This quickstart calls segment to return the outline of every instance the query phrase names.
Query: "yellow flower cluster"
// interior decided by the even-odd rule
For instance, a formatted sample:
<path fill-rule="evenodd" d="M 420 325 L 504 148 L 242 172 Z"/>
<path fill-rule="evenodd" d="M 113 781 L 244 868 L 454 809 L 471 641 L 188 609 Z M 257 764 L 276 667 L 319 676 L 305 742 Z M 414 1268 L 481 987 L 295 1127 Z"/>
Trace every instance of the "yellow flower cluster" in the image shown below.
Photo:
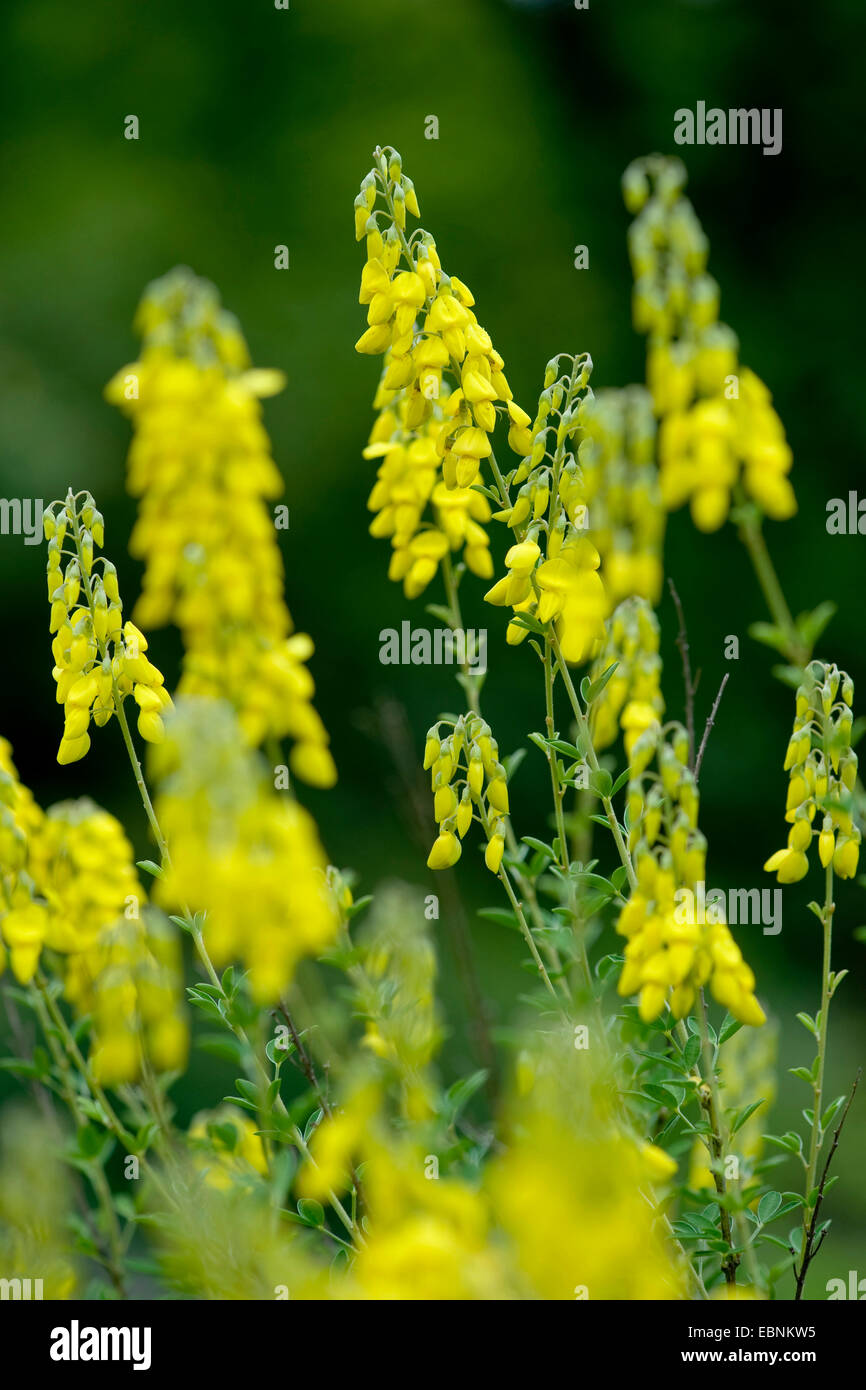
<path fill-rule="evenodd" d="M 400 154 L 390 149 L 375 152 L 376 164 L 363 181 L 355 205 L 356 239 L 366 239 L 367 260 L 362 273 L 359 302 L 367 307 L 368 327 L 355 346 L 360 353 L 384 356 L 384 369 L 374 404 L 379 413 L 363 456 L 382 460 L 368 506 L 376 514 L 369 530 L 375 537 L 390 538 L 393 552 L 388 577 L 403 584 L 408 598 L 422 593 L 446 555 L 462 549 L 465 565 L 483 579 L 493 575 L 485 526 L 491 511 L 482 493 L 471 490 L 480 481 L 482 460 L 492 457 L 491 439 L 499 414 L 508 418 L 508 442 L 517 453 L 527 452 L 529 416 L 516 404 L 504 373 L 504 362 L 473 312 L 474 298 L 465 283 L 443 271 L 433 238 L 420 227 L 406 237 L 406 214 L 420 215 L 412 181 L 403 174 Z"/>
<path fill-rule="evenodd" d="M 82 759 L 90 748 L 89 723 L 102 727 L 118 712 L 130 694 L 138 707 L 138 731 L 146 741 L 158 742 L 164 737 L 163 712 L 172 705 L 162 674 L 146 657 L 147 640 L 131 622 L 124 623 L 115 567 L 103 556 L 94 556 L 94 548 L 103 545 L 103 521 L 89 492 L 74 495 L 70 492 L 64 502 L 54 502 L 44 511 L 43 525 L 48 544 L 47 577 L 57 702 L 64 706 L 64 731 L 56 759 L 63 765 Z"/>
<path fill-rule="evenodd" d="M 484 862 L 492 873 L 498 874 L 504 851 L 509 805 L 506 770 L 499 761 L 498 745 L 487 723 L 478 715 L 469 713 L 452 722 L 444 717 L 427 732 L 423 768 L 430 771 L 434 802 L 434 816 L 440 831 L 427 860 L 428 868 L 435 869 L 451 868 L 461 857 L 463 839 L 476 817 L 488 838 Z M 450 730 L 443 739 L 441 732 L 443 725 Z"/>
<path fill-rule="evenodd" d="M 800 881 L 809 870 L 808 851 L 817 833 L 819 862 L 826 869 L 831 865 L 840 878 L 853 878 L 858 868 L 861 833 L 853 817 L 853 794 L 857 779 L 858 758 L 851 746 L 853 687 L 851 678 L 835 666 L 812 661 L 806 669 L 803 684 L 797 689 L 795 720 L 784 763 L 789 779 L 785 819 L 791 824 L 787 847 L 774 852 L 763 867 L 776 874 L 780 884 Z M 817 812 L 821 813 L 821 831 L 812 828 Z"/>
<path fill-rule="evenodd" d="M 49 925 L 48 914 L 43 904 L 36 902 L 30 861 L 31 846 L 41 832 L 44 816 L 28 788 L 21 783 L 12 759 L 12 749 L 7 740 L 0 738 L 0 972 L 5 968 L 7 946 L 11 969 L 19 983 L 27 983 L 35 972 Z"/>
<path fill-rule="evenodd" d="M 654 454 L 656 430 L 651 397 L 643 387 L 632 386 L 621 390 L 603 390 L 587 400 L 580 416 L 586 434 L 579 450 L 589 521 L 589 534 L 601 556 L 601 573 L 610 601 L 614 605 L 635 594 L 655 605 L 660 599 L 663 575 L 662 551 L 666 517 L 662 503 Z"/>
<path fill-rule="evenodd" d="M 490 1207 L 485 1195 L 463 1177 L 443 1176 L 432 1182 L 425 1173 L 424 1156 L 417 1144 L 392 1140 L 387 1143 L 365 1145 L 364 1191 L 372 1235 L 358 1256 L 354 1272 L 360 1297 L 369 1300 L 424 1299 L 494 1300 L 508 1295 L 500 1258 L 490 1237 Z"/>
<path fill-rule="evenodd" d="M 153 767 L 161 788 L 156 811 L 171 849 L 171 863 L 157 888 L 161 903 L 207 911 L 202 935 L 217 966 L 239 957 L 249 970 L 251 991 L 259 1003 L 275 1003 L 289 982 L 300 957 L 319 954 L 335 937 L 339 921 L 325 878 L 326 863 L 313 819 L 289 794 L 275 792 L 261 757 L 244 745 L 235 714 L 228 703 L 190 695 L 179 701 L 166 742 L 154 753 Z"/>
<path fill-rule="evenodd" d="M 106 387 L 106 397 L 132 418 L 135 433 L 129 456 L 128 490 L 142 501 L 129 548 L 145 561 L 143 592 L 133 616 L 149 628 L 174 622 L 180 630 L 185 651 L 180 693 L 226 698 L 237 708 L 243 734 L 250 745 L 288 736 L 295 742 L 289 759 L 294 773 L 315 786 L 331 786 L 337 778 L 326 731 L 312 703 L 315 686 L 306 664 L 314 648 L 308 635 L 295 632 L 283 595 L 283 568 L 273 516 L 266 503 L 282 493 L 283 482 L 272 458 L 258 399 L 283 389 L 282 373 L 250 369 L 246 344 L 234 317 L 222 309 L 214 287 L 180 268 L 148 287 L 136 318 L 144 342 L 140 360 L 122 369 Z"/>
<path fill-rule="evenodd" d="M 299 1192 L 323 1201 L 330 1190 L 344 1190 L 351 1164 L 363 1160 L 363 1187 L 367 1226 L 365 1239 L 340 1297 L 367 1300 L 485 1300 L 511 1296 L 505 1268 L 491 1236 L 491 1212 L 485 1193 L 463 1178 L 430 1172 L 430 1158 L 417 1138 L 395 1133 L 384 1121 L 381 1092 L 370 1083 L 357 1086 L 344 1107 L 318 1126 L 310 1146 L 312 1159 L 299 1174 Z"/>
<path fill-rule="evenodd" d="M 188 1029 L 182 1007 L 183 975 L 177 936 L 161 916 L 141 911 L 145 900 L 134 869 L 132 849 L 118 820 L 88 800 L 60 803 L 44 813 L 18 779 L 8 743 L 0 738 L 0 970 L 4 964 L 4 941 L 15 978 L 23 984 L 34 978 L 44 947 L 62 957 L 65 995 L 79 1016 L 88 1017 L 93 1071 L 106 1086 L 138 1079 L 144 1054 L 158 1071 L 183 1067 L 188 1049 Z"/>
<path fill-rule="evenodd" d="M 133 850 L 118 820 L 84 798 L 51 807 L 31 848 L 31 870 L 50 914 L 46 945 L 65 956 L 65 994 L 79 1016 L 90 1018 L 91 1063 L 98 1080 L 109 1087 L 134 1081 L 140 1076 L 144 1057 L 158 1071 L 183 1069 L 188 1051 L 188 1026 L 183 1006 L 183 969 L 177 933 L 160 914 L 149 910 L 134 868 Z"/>
<path fill-rule="evenodd" d="M 553 622 L 565 661 L 577 664 L 591 658 L 599 648 L 609 607 L 606 592 L 598 571 L 601 560 L 597 549 L 585 533 L 589 524 L 585 483 L 581 467 L 571 447 L 583 439 L 583 411 L 588 402 L 592 363 L 588 355 L 573 357 L 563 353 L 548 364 L 536 417 L 531 427 L 528 453 L 507 481 L 519 487 L 515 502 L 495 515 L 515 532 L 517 539 L 505 556 L 507 572 L 484 596 L 492 605 L 512 607 L 514 614 L 507 631 L 508 644 L 519 644 L 530 631 Z"/>
<path fill-rule="evenodd" d="M 502 1130 L 501 1156 L 485 1164 L 481 1177 L 464 1166 L 437 1110 L 393 1116 L 389 1109 L 390 1084 L 381 1067 L 353 1060 L 341 1087 L 343 1103 L 320 1122 L 310 1140 L 310 1156 L 298 1172 L 297 1194 L 321 1201 L 350 1189 L 362 1177 L 364 1242 L 350 1272 L 332 1296 L 349 1299 L 391 1298 L 478 1299 L 670 1298 L 683 1296 L 682 1271 L 671 1261 L 658 1225 L 654 1184 L 670 1182 L 677 1163 L 661 1149 L 621 1133 L 591 1057 L 567 1047 L 559 1035 L 520 1054 L 512 1097 Z M 415 950 L 426 939 L 417 908 L 409 915 L 403 893 L 393 889 L 374 929 L 359 938 L 361 958 L 383 1001 L 405 992 L 408 947 L 420 994 L 429 989 L 432 961 Z M 404 1052 L 399 1070 L 425 1072 L 431 1051 L 425 1042 Z M 367 1017 L 368 985 L 362 981 L 356 1012 Z M 640 1262 L 633 1259 L 636 1241 L 643 1253 Z M 410 1005 L 408 991 L 398 1013 Z"/>
<path fill-rule="evenodd" d="M 498 1220 L 513 1243 L 516 1262 L 526 1286 L 521 1296 L 551 1300 L 586 1299 L 651 1300 L 682 1298 L 682 1283 L 651 1223 L 653 1213 L 640 1189 L 658 1176 L 654 1160 L 659 1154 L 665 1161 L 665 1178 L 670 1176 L 670 1161 L 656 1148 L 649 1160 L 624 1137 L 611 1134 L 595 1137 L 582 1135 L 559 1114 L 536 1107 L 517 1132 L 505 1155 L 493 1162 L 489 1183 Z M 633 1257 L 639 1245 L 640 1259 Z"/>
<path fill-rule="evenodd" d="M 714 998 L 742 1023 L 759 1026 L 766 1018 L 754 994 L 755 977 L 744 961 L 717 904 L 705 906 L 706 842 L 698 827 L 699 796 L 696 781 L 688 765 L 688 737 L 681 725 L 672 724 L 665 735 L 657 721 L 642 733 L 634 745 L 627 799 L 629 838 L 638 884 L 619 916 L 616 930 L 628 940 L 618 991 L 623 996 L 638 993 L 640 1016 L 649 1023 L 660 1015 L 667 1004 L 677 1020 L 691 1011 L 698 990 L 709 984 Z M 658 771 L 646 771 L 655 756 Z"/>
<path fill-rule="evenodd" d="M 594 746 L 600 751 L 615 742 L 619 727 L 624 731 L 626 755 L 630 758 L 636 742 L 643 731 L 661 720 L 665 706 L 661 685 L 662 662 L 659 653 L 660 632 L 657 618 L 649 602 L 642 598 L 633 597 L 625 600 L 615 609 L 608 625 L 605 643 L 591 676 L 595 681 L 616 661 L 616 668 L 590 709 L 590 723 Z"/>
<path fill-rule="evenodd" d="M 782 423 L 773 408 L 769 391 L 754 373 L 738 365 L 738 341 L 730 328 L 719 321 L 719 286 L 707 272 L 708 243 L 690 201 L 682 195 L 687 173 L 680 160 L 653 156 L 631 164 L 622 179 L 626 205 L 636 216 L 629 230 L 629 250 L 634 276 L 633 313 L 636 330 L 648 335 L 647 382 L 661 423 L 659 453 L 662 502 L 670 511 L 690 500 L 693 521 L 700 530 L 712 532 L 722 525 L 740 488 L 772 519 L 786 519 L 796 512 L 796 500 L 788 476 L 793 461 Z"/>

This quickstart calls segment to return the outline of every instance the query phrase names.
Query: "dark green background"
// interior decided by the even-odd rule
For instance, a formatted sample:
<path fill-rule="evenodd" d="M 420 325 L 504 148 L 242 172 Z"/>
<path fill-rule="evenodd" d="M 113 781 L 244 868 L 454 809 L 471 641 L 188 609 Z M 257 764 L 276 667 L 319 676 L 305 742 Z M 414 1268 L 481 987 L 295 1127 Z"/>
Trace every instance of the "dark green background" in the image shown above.
<path fill-rule="evenodd" d="M 356 299 L 362 253 L 352 238 L 352 200 L 378 141 L 399 147 L 446 268 L 469 283 L 519 399 L 532 410 L 547 359 L 559 350 L 592 352 L 597 387 L 642 379 L 643 343 L 632 332 L 620 173 L 636 154 L 672 150 L 673 111 L 702 99 L 709 105 L 783 107 L 784 146 L 775 159 L 752 147 L 686 149 L 691 195 L 710 238 L 724 317 L 740 334 L 743 359 L 770 384 L 794 450 L 798 517 L 767 532 L 794 611 L 834 597 L 841 607 L 818 653 L 846 667 L 866 692 L 860 642 L 864 538 L 826 535 L 825 502 L 862 484 L 864 351 L 856 297 L 861 278 L 862 0 L 830 0 L 818 10 L 780 2 L 591 1 L 591 8 L 486 0 L 292 0 L 289 12 L 258 3 L 6 0 L 0 25 L 4 59 L 0 307 L 0 496 L 55 497 L 71 485 L 92 489 L 106 517 L 106 542 L 132 606 L 139 575 L 124 553 L 135 510 L 123 491 L 128 425 L 100 396 L 105 381 L 137 351 L 130 324 L 143 285 L 181 261 L 213 280 L 245 329 L 256 364 L 284 368 L 289 385 L 265 410 L 292 517 L 285 543 L 289 602 L 298 625 L 315 635 L 318 705 L 331 732 L 342 781 L 335 792 L 307 796 L 334 862 L 356 868 L 363 891 L 392 874 L 431 888 L 393 784 L 391 756 L 368 732 L 376 697 L 394 696 L 406 706 L 419 752 L 427 724 L 457 698 L 446 670 L 380 666 L 379 629 L 425 616 L 386 580 L 387 546 L 368 537 L 365 504 L 375 466 L 361 459 L 378 365 L 352 351 L 365 319 Z M 703 538 L 683 512 L 670 521 L 666 563 L 686 602 L 702 719 L 724 670 L 723 637 L 736 632 L 742 641 L 702 776 L 711 878 L 723 886 L 770 886 L 760 864 L 783 841 L 785 777 L 780 766 L 792 716 L 791 694 L 770 676 L 771 654 L 745 636 L 748 622 L 765 616 L 756 583 L 731 527 Z M 87 761 L 62 769 L 53 761 L 62 721 L 53 700 L 42 549 L 0 537 L 3 616 L 0 730 L 12 741 L 21 773 L 43 803 L 88 792 L 123 817 L 142 854 L 148 843 L 112 727 L 96 737 Z M 782 1019 L 784 1065 L 807 1060 L 810 1041 L 791 1015 L 817 1006 L 818 925 L 805 908 L 818 876 L 786 891 L 784 933 L 769 939 L 746 927 L 739 939 L 758 972 L 761 996 Z M 503 647 L 501 614 L 481 605 L 482 585 L 467 581 L 465 622 L 489 627 L 491 662 L 484 707 L 508 751 L 542 720 L 533 655 Z M 834 1005 L 828 1091 L 847 1089 L 863 1052 L 864 947 L 851 937 L 864 915 L 863 888 L 848 883 L 839 890 L 837 965 L 853 968 Z M 865 1195 L 857 1179 L 866 1130 L 863 1100 L 851 1117 L 832 1214 L 847 1213 L 821 1257 L 812 1292 L 864 1258 Z M 473 928 L 482 977 L 498 1022 L 510 1020 L 522 981 L 518 940 L 480 922 Z M 517 833 L 544 833 L 545 769 L 532 753 L 511 789 Z M 454 1067 L 472 1066 L 447 947 L 441 954 Z M 682 712 L 670 599 L 662 603 L 669 710 Z M 178 1093 L 185 1112 L 221 1092 L 202 1059 Z M 470 905 L 495 900 L 494 887 L 471 851 L 459 872 Z M 787 1077 L 774 1127 L 789 1126 L 807 1092 Z M 172 679 L 178 652 L 171 634 L 157 634 L 152 651 Z M 291 270 L 274 270 L 275 245 L 289 245 Z M 573 269 L 575 244 L 589 246 L 590 269 Z M 124 140 L 124 116 L 139 116 L 140 140 Z M 426 115 L 439 117 L 440 140 L 424 140 Z"/>

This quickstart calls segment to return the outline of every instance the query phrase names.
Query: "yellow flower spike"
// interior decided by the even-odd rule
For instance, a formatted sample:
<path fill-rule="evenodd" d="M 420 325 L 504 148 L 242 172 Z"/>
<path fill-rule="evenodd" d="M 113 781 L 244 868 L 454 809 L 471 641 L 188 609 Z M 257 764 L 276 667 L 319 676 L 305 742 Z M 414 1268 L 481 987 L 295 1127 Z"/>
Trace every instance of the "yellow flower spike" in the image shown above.
<path fill-rule="evenodd" d="M 329 786 L 336 776 L 325 730 L 313 707 L 314 684 L 306 666 L 313 646 L 296 632 L 284 600 L 279 531 L 287 524 L 273 504 L 284 489 L 262 421 L 262 399 L 283 388 L 283 373 L 254 367 L 236 321 L 223 309 L 215 288 L 182 268 L 147 287 L 135 324 L 144 337 L 139 361 L 124 370 L 106 392 L 132 420 L 134 435 L 128 459 L 128 489 L 140 502 L 130 549 L 145 565 L 142 594 L 131 617 L 138 633 L 173 622 L 179 629 L 184 651 L 180 693 L 229 700 L 238 713 L 243 738 L 255 746 L 267 740 L 292 740 L 288 763 L 300 778 Z M 123 666 L 114 670 L 119 690 L 125 695 L 134 683 L 162 687 L 144 648 L 132 640 Z M 390 276 L 375 247 L 376 234 L 366 228 L 373 254 L 364 278 L 366 302 L 389 289 Z M 109 636 L 115 629 L 119 598 L 114 570 L 105 564 L 102 574 L 109 610 Z M 121 385 L 131 372 L 139 379 L 139 395 L 127 400 Z M 367 192 L 358 205 L 366 218 Z"/>
<path fill-rule="evenodd" d="M 698 796 L 694 781 L 684 768 L 682 777 L 665 785 L 664 769 L 679 761 L 676 751 L 685 731 L 678 725 L 666 727 L 663 740 L 653 749 L 639 773 L 633 768 L 627 798 L 631 852 L 639 887 L 621 911 L 616 930 L 628 940 L 618 990 L 622 996 L 637 994 L 640 1017 L 647 1023 L 656 1020 L 667 1005 L 677 1019 L 691 1010 L 698 989 L 709 983 L 715 998 L 741 1021 L 759 1027 L 765 1017 L 754 995 L 755 980 L 725 922 L 681 920 L 676 905 L 681 888 L 694 892 L 696 882 L 705 882 L 706 841 L 697 827 Z"/>
<path fill-rule="evenodd" d="M 660 421 L 661 498 L 669 510 L 690 502 L 694 523 L 701 531 L 715 531 L 727 518 L 733 490 L 739 484 L 767 515 L 784 520 L 796 511 L 796 500 L 787 476 L 793 460 L 782 425 L 771 404 L 770 394 L 753 372 L 738 363 L 738 340 L 729 328 L 718 321 L 719 288 L 705 270 L 706 244 L 690 203 L 680 192 L 673 201 L 665 191 L 675 162 L 654 156 L 638 163 L 648 194 L 630 229 L 630 253 L 635 277 L 634 306 L 635 327 L 648 335 L 647 380 Z M 699 257 L 688 246 L 698 238 L 703 246 Z M 732 379 L 738 381 L 738 394 L 731 397 L 728 388 Z"/>
<path fill-rule="evenodd" d="M 376 400 L 379 415 L 370 441 L 387 452 L 365 455 L 384 458 L 368 503 L 376 515 L 370 529 L 373 536 L 391 538 L 394 551 L 388 573 L 413 599 L 424 591 L 448 553 L 462 548 L 464 564 L 481 578 L 491 579 L 493 566 L 484 525 L 490 518 L 489 504 L 476 489 L 482 477 L 482 463 L 492 452 L 491 434 L 512 393 L 502 372 L 503 361 L 472 311 L 473 297 L 459 279 L 444 277 L 432 238 L 420 229 L 413 232 L 409 251 L 393 222 L 418 205 L 410 183 L 402 173 L 395 183 L 377 159 L 366 185 L 365 211 L 369 198 L 388 231 L 379 264 L 363 271 L 360 300 L 371 307 L 370 319 L 383 318 L 378 338 L 363 336 L 359 348 L 382 351 L 384 370 Z M 414 539 L 427 531 L 430 508 L 437 528 L 447 534 L 447 547 L 440 553 L 413 554 Z M 459 509 L 451 510 L 443 493 L 461 494 Z M 425 457 L 414 457 L 421 445 Z"/>
<path fill-rule="evenodd" d="M 812 842 L 812 825 L 822 800 L 829 799 L 832 808 L 822 818 L 821 832 L 817 835 L 819 860 L 825 870 L 831 864 L 841 877 L 853 876 L 858 862 L 858 838 L 845 803 L 856 780 L 856 756 L 850 746 L 852 728 L 850 702 L 853 698 L 853 682 L 835 666 L 813 661 L 806 668 L 801 686 L 797 690 L 794 728 L 786 750 L 785 767 L 790 771 L 785 818 L 791 825 L 787 851 L 778 851 L 764 864 L 767 871 L 776 871 L 780 882 L 797 882 L 808 872 L 807 852 Z M 844 698 L 842 705 L 833 704 L 841 686 Z M 825 760 L 825 749 L 829 756 L 829 769 Z"/>

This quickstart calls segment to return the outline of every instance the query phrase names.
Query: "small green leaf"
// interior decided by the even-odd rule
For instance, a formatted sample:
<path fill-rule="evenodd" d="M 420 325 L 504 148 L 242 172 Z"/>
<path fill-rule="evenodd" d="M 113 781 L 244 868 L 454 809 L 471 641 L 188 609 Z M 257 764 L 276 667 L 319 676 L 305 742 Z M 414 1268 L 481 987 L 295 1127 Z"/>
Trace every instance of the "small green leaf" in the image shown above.
<path fill-rule="evenodd" d="M 758 1203 L 757 1214 L 761 1223 L 765 1224 L 773 1220 L 782 1205 L 782 1195 L 775 1191 L 765 1193 Z"/>
<path fill-rule="evenodd" d="M 552 847 L 548 844 L 531 836 L 524 836 L 521 841 L 537 851 L 546 855 L 548 859 L 555 860 L 556 856 Z"/>
<path fill-rule="evenodd" d="M 162 867 L 158 864 L 151 860 L 136 861 L 136 867 L 143 872 L 145 872 L 156 878 L 164 878 L 164 873 Z"/>
<path fill-rule="evenodd" d="M 800 614 L 796 620 L 796 626 L 807 647 L 811 650 L 837 612 L 837 604 L 831 601 L 825 601 L 817 606 L 814 610 Z"/>
<path fill-rule="evenodd" d="M 324 1225 L 324 1210 L 321 1203 L 311 1198 L 299 1198 L 297 1205 L 298 1216 L 304 1224 L 318 1229 Z"/>
<path fill-rule="evenodd" d="M 701 1041 L 699 1036 L 693 1034 L 689 1038 L 686 1043 L 683 1054 L 686 1067 L 690 1070 L 694 1067 L 697 1062 L 701 1052 Z"/>
<path fill-rule="evenodd" d="M 615 661 L 594 681 L 584 689 L 586 678 L 581 683 L 581 693 L 587 706 L 593 703 L 603 691 L 619 663 Z"/>
<path fill-rule="evenodd" d="M 772 624 L 764 622 L 754 622 L 748 626 L 747 631 L 749 636 L 754 640 L 772 648 L 784 654 L 789 641 L 784 632 L 778 627 Z"/>
<path fill-rule="evenodd" d="M 612 793 L 613 783 L 610 773 L 606 769 L 600 768 L 599 770 L 592 773 L 590 777 L 590 789 L 603 799 L 609 799 Z"/>
<path fill-rule="evenodd" d="M 719 1034 L 719 1045 L 723 1044 L 741 1030 L 743 1024 L 737 1020 L 726 1016 Z"/>

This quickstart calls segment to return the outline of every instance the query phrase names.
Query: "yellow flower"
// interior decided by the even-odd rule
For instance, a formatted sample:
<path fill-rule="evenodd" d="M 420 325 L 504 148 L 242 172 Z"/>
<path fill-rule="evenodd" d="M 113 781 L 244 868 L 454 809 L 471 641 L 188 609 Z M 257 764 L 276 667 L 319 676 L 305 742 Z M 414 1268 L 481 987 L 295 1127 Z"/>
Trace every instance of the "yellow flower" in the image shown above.
<path fill-rule="evenodd" d="M 260 757 L 245 747 L 230 705 L 209 699 L 185 697 L 173 717 L 166 742 L 154 754 L 153 766 L 160 786 L 156 810 L 171 850 L 171 865 L 157 886 L 159 901 L 175 910 L 184 904 L 207 911 L 203 937 L 213 960 L 221 966 L 239 957 L 249 971 L 251 992 L 259 1003 L 275 1003 L 291 979 L 299 959 L 320 953 L 334 938 L 340 921 L 325 878 L 326 862 L 314 821 L 297 802 L 274 789 L 272 777 Z"/>
<path fill-rule="evenodd" d="M 131 693 L 139 707 L 138 730 L 146 742 L 160 742 L 165 735 L 161 715 L 172 706 L 161 672 L 146 658 L 147 640 L 130 621 L 123 624 L 121 603 L 113 566 L 101 556 L 102 574 L 95 572 L 94 545 L 102 542 L 103 523 L 90 494 L 85 493 L 80 504 L 70 491 L 64 503 L 55 502 L 44 512 L 44 529 L 49 539 L 48 556 L 49 592 L 55 583 L 51 617 L 53 673 L 57 686 L 56 699 L 65 709 L 64 732 L 56 758 L 61 765 L 81 759 L 90 748 L 89 726 L 92 719 L 98 727 L 107 723 Z M 65 582 L 60 583 L 62 556 L 68 557 Z"/>
<path fill-rule="evenodd" d="M 702 918 L 695 910 L 696 887 L 706 879 L 706 842 L 697 827 L 698 795 L 693 773 L 688 766 L 688 741 L 683 728 L 675 726 L 654 747 L 645 765 L 655 756 L 659 773 L 633 772 L 628 792 L 629 840 L 638 884 L 619 916 L 617 931 L 627 939 L 618 990 L 622 997 L 637 993 L 640 1017 L 650 1023 L 669 1005 L 674 1018 L 682 1018 L 692 1009 L 698 990 L 708 985 L 715 999 L 742 1023 L 760 1027 L 766 1018 L 754 994 L 755 980 L 719 911 L 708 906 Z"/>
<path fill-rule="evenodd" d="M 452 723 L 452 730 L 444 739 L 439 737 L 442 721 L 428 731 L 425 747 L 424 768 L 430 770 L 434 801 L 434 817 L 440 829 L 427 860 L 428 867 L 435 870 L 453 867 L 462 855 L 462 841 L 474 820 L 473 804 L 479 807 L 478 817 L 485 829 L 488 840 L 485 852 L 485 864 L 492 873 L 498 874 L 503 855 L 509 808 L 509 798 L 505 768 L 498 762 L 498 748 L 489 728 L 478 715 L 471 713 Z"/>
<path fill-rule="evenodd" d="M 369 532 L 390 540 L 393 552 L 388 578 L 402 584 L 409 599 L 422 594 L 450 552 L 462 551 L 466 566 L 480 578 L 491 579 L 493 571 L 485 525 L 490 518 L 489 504 L 475 486 L 480 481 L 482 461 L 492 454 L 491 436 L 501 415 L 508 419 L 510 446 L 521 451 L 529 417 L 514 404 L 501 357 L 473 312 L 474 297 L 458 277 L 444 277 L 433 237 L 419 229 L 413 234 L 409 253 L 397 230 L 417 202 L 398 156 L 377 150 L 375 167 L 366 177 L 356 205 L 356 229 L 363 217 L 368 258 L 362 272 L 359 302 L 368 306 L 368 327 L 356 344 L 358 352 L 383 356 L 383 372 L 374 404 L 379 412 L 363 456 L 381 460 L 367 507 L 375 513 Z M 387 224 L 383 235 L 377 222 Z"/>
<path fill-rule="evenodd" d="M 706 270 L 708 244 L 690 202 L 681 194 L 686 175 L 681 161 L 654 156 L 629 166 L 624 185 L 642 189 L 640 199 L 625 200 L 637 213 L 628 237 L 635 282 L 633 303 L 635 328 L 649 335 L 647 381 L 660 422 L 659 454 L 662 503 L 671 510 L 689 500 L 694 524 L 705 533 L 717 530 L 727 518 L 734 490 L 739 484 L 767 515 L 780 520 L 793 516 L 797 504 L 788 476 L 793 459 L 782 424 L 772 407 L 770 393 L 753 371 L 739 365 L 737 336 L 719 320 L 719 289 Z"/>
<path fill-rule="evenodd" d="M 805 670 L 803 682 L 797 690 L 794 725 L 783 764 L 789 775 L 785 818 L 791 825 L 787 848 L 776 851 L 764 864 L 765 871 L 776 872 L 779 883 L 792 883 L 803 879 L 809 870 L 808 852 L 813 840 L 812 824 L 825 799 L 828 803 L 817 838 L 820 863 L 825 869 L 831 865 L 841 878 L 853 877 L 857 870 L 861 834 L 850 812 L 850 790 L 857 778 L 858 757 L 851 746 L 853 683 L 848 675 L 836 667 L 813 660 Z"/>
<path fill-rule="evenodd" d="M 590 709 L 591 728 L 596 749 L 601 750 L 614 742 L 619 726 L 624 730 L 627 756 L 631 759 L 635 744 L 643 731 L 660 722 L 665 706 L 660 684 L 662 663 L 659 654 L 660 630 L 654 612 L 646 600 L 634 596 L 623 601 L 612 615 L 606 631 L 605 643 L 594 664 L 591 679 L 598 680 L 615 662 L 615 669 Z"/>
<path fill-rule="evenodd" d="M 461 857 L 462 847 L 458 838 L 452 831 L 442 831 L 434 843 L 427 860 L 427 866 L 432 869 L 437 870 L 453 867 Z"/>
<path fill-rule="evenodd" d="M 134 436 L 129 455 L 128 489 L 141 502 L 129 549 L 145 562 L 143 592 L 134 612 L 137 622 L 152 628 L 172 622 L 180 629 L 185 654 L 179 693 L 228 699 L 237 710 L 243 735 L 251 746 L 286 737 L 294 741 L 289 765 L 302 780 L 327 788 L 337 780 L 326 731 L 313 706 L 314 684 L 307 665 L 314 648 L 309 636 L 296 633 L 283 596 L 283 569 L 272 503 L 284 490 L 262 422 L 260 398 L 281 391 L 285 378 L 278 372 L 250 369 L 248 352 L 235 320 L 222 309 L 212 286 L 181 269 L 148 286 L 136 319 L 145 341 L 140 360 L 122 369 L 106 388 L 106 396 L 132 418 Z M 138 728 L 147 740 L 162 736 L 159 710 L 141 714 Z"/>

